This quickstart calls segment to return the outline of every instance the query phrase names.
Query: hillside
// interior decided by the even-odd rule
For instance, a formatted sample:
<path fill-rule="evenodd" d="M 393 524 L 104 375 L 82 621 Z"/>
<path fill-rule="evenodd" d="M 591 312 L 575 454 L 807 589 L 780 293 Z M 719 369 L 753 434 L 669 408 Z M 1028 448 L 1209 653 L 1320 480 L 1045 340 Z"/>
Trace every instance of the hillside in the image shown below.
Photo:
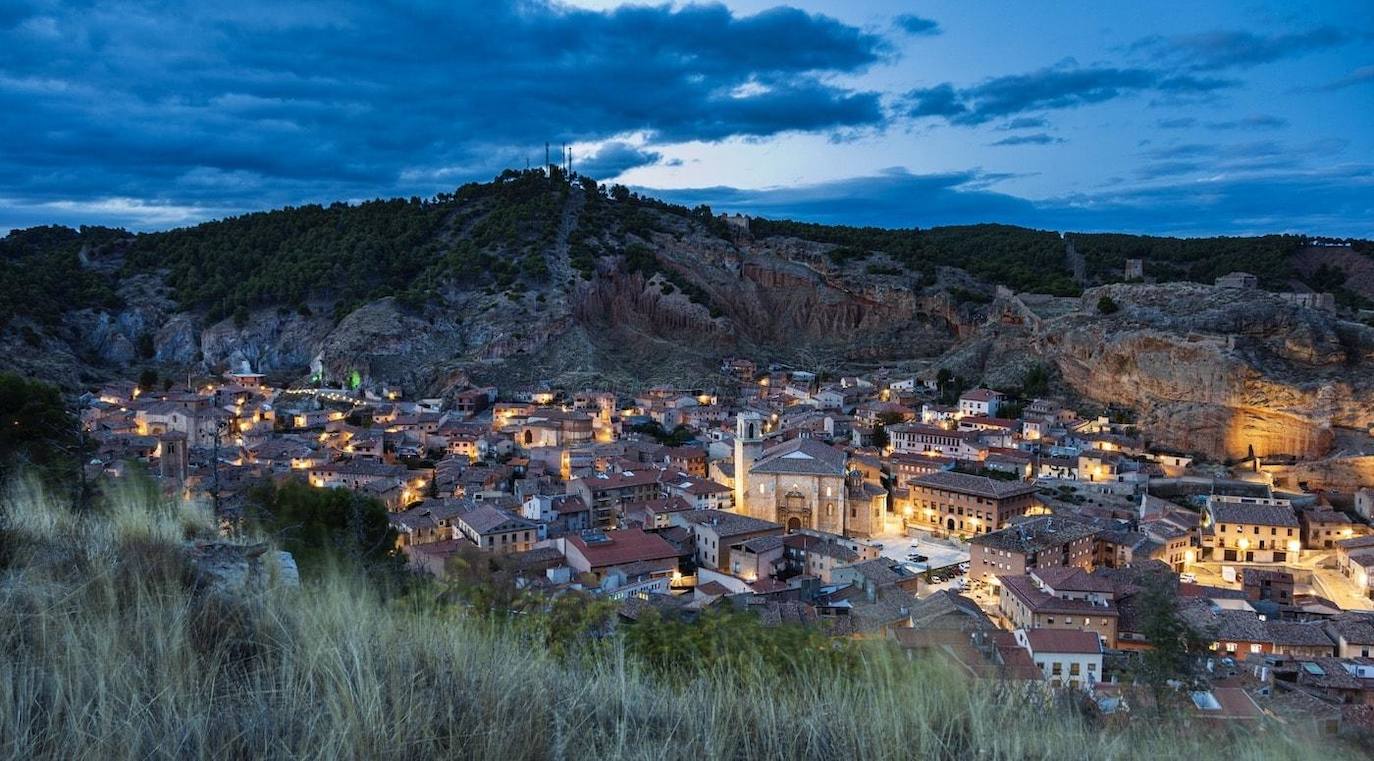
<path fill-rule="evenodd" d="M 1162 759 L 1210 757 L 1222 746 L 1233 759 L 1337 757 L 1350 753 L 1295 726 L 1233 733 L 1209 724 L 1190 724 L 1168 711 L 1121 726 L 1092 723 L 1068 704 L 1000 682 L 970 680 L 938 663 L 907 659 L 876 642 L 815 649 L 813 637 L 782 627 L 727 644 L 716 640 L 738 633 L 722 619 L 680 629 L 652 621 L 606 632 L 591 603 L 572 596 L 511 621 L 483 617 L 442 586 L 383 596 L 366 577 L 340 572 L 306 575 L 300 582 L 244 545 L 215 539 L 208 515 L 195 506 L 164 503 L 130 489 L 92 514 L 79 515 L 40 494 L 11 494 L 0 505 L 0 675 L 0 756 L 29 759 L 347 758 L 604 759 L 900 758 L 993 759 L 1068 758 Z"/>
<path fill-rule="evenodd" d="M 1197 239 L 1069 233 L 1076 259 L 1061 234 L 1000 225 L 888 230 L 757 219 L 741 230 L 707 208 L 687 209 L 586 180 L 569 181 L 557 170 L 513 172 L 436 197 L 284 208 L 157 233 L 47 227 L 15 231 L 0 241 L 0 271 L 5 282 L 0 322 L 0 368 L 57 381 L 70 390 L 148 369 L 173 378 L 243 365 L 289 380 L 402 384 L 411 392 L 438 396 L 476 381 L 508 388 L 543 381 L 624 389 L 658 381 L 710 386 L 720 358 L 736 353 L 834 374 L 854 366 L 923 368 L 940 364 L 973 367 L 971 377 L 1012 386 L 1034 361 L 1059 366 L 1066 391 L 1096 398 L 1092 379 L 1064 363 L 1047 341 L 1012 344 L 1020 355 L 992 366 L 966 358 L 999 333 L 1007 305 L 998 288 L 1065 299 L 1123 279 L 1125 258 L 1144 258 L 1147 280 L 1205 283 L 1236 268 L 1254 272 L 1270 290 L 1314 287 L 1335 292 L 1345 309 L 1361 305 L 1369 247 L 1363 243 L 1316 262 L 1299 236 Z M 1323 331 L 1362 336 L 1357 325 L 1338 329 L 1333 325 L 1290 337 L 1286 355 L 1331 368 L 1330 352 L 1307 343 Z M 1194 387 L 1155 386 L 1140 403 L 1195 401 L 1230 406 L 1233 397 L 1197 399 Z M 1237 357 L 1258 379 L 1300 377 L 1303 368 L 1278 369 L 1260 353 Z M 1071 310 L 1103 330 L 1117 329 L 1084 299 Z M 1213 454 L 1236 453 L 1213 432 L 1189 448 Z M 1362 426 L 1364 419 L 1320 409 L 1309 416 Z M 1274 411 L 1251 399 L 1240 407 L 1278 412 L 1284 401 L 1271 393 Z M 1348 370 L 1366 359 L 1358 347 L 1340 360 Z M 1361 387 L 1340 404 L 1351 410 L 1366 401 Z M 1232 329 L 1221 320 L 1206 329 L 1221 339 Z M 1166 335 L 1184 327 L 1164 320 L 1151 326 Z M 1341 342 L 1363 348 L 1362 337 Z"/>

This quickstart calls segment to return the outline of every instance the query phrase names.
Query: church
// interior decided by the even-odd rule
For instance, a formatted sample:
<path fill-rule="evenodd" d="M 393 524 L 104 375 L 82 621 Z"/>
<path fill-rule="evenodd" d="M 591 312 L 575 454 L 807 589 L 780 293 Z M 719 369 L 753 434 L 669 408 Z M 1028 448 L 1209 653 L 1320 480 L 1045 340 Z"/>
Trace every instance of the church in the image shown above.
<path fill-rule="evenodd" d="M 851 536 L 868 537 L 883 533 L 887 492 L 880 487 L 865 481 L 861 471 L 849 469 L 848 455 L 843 451 L 811 438 L 799 438 L 766 447 L 764 419 L 756 413 L 746 412 L 738 415 L 733 464 L 736 512 L 781 524 L 788 532 L 810 529 Z"/>

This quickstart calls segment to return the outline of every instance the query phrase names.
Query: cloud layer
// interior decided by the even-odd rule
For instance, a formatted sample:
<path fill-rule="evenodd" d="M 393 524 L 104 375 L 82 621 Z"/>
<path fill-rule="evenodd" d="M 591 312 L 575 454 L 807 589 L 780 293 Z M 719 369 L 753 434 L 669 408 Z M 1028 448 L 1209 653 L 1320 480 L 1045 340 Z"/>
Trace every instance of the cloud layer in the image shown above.
<path fill-rule="evenodd" d="M 776 218 L 792 218 L 824 223 L 902 227 L 919 227 L 996 222 L 1063 231 L 1115 231 L 1173 235 L 1252 234 L 1287 231 L 1306 232 L 1350 225 L 1350 219 L 1366 219 L 1349 230 L 1351 235 L 1374 236 L 1374 226 L 1367 213 L 1374 208 L 1374 165 L 1339 166 L 1323 172 L 1268 172 L 1261 174 L 1241 174 L 1204 181 L 1173 181 L 1034 200 L 990 189 L 1000 178 L 975 171 L 920 175 L 897 167 L 876 175 L 796 187 L 751 190 L 723 187 L 682 190 L 645 190 L 686 205 L 704 203 L 718 209 Z"/>
<path fill-rule="evenodd" d="M 247 0 L 233 4 L 110 2 L 87 7 L 7 4 L 0 18 L 0 178 L 0 197 L 31 205 L 91 197 L 144 199 L 149 204 L 254 208 L 287 202 L 433 191 L 542 157 L 543 141 L 598 141 L 634 131 L 662 142 L 772 136 L 780 133 L 872 126 L 884 121 L 878 93 L 831 84 L 833 75 L 862 72 L 887 53 L 884 38 L 832 19 L 782 7 L 743 17 L 719 5 L 626 7 L 603 14 L 535 0 L 482 3 L 425 2 L 401 9 L 366 2 L 282 3 Z M 589 167 L 608 175 L 658 158 L 622 145 L 604 147 Z"/>
<path fill-rule="evenodd" d="M 1233 80 L 1171 73 L 1146 68 L 1080 67 L 1071 65 L 1041 69 L 1028 73 L 991 78 L 973 86 L 960 88 L 948 83 L 912 90 L 906 96 L 910 104 L 907 113 L 914 117 L 943 117 L 953 124 L 975 125 L 1028 112 L 1073 108 L 1106 101 L 1130 94 L 1151 93 L 1170 95 L 1195 95 L 1212 93 L 1235 85 Z"/>
<path fill-rule="evenodd" d="M 601 180 L 630 178 L 663 184 L 710 184 L 717 168 L 741 184 L 800 181 L 851 166 L 852 179 L 782 190 L 707 189 L 666 192 L 771 212 L 886 224 L 1010 221 L 1051 227 L 1074 221 L 1133 229 L 1153 219 L 1170 231 L 1185 229 L 1189 210 L 1209 229 L 1237 232 L 1265 219 L 1284 229 L 1341 216 L 1316 214 L 1312 199 L 1329 198 L 1346 222 L 1328 232 L 1351 232 L 1369 226 L 1368 175 L 1347 160 L 1371 155 L 1370 108 L 1359 97 L 1374 80 L 1369 62 L 1347 55 L 1373 36 L 1359 19 L 1311 12 L 1291 30 L 1232 12 L 1237 28 L 1137 37 L 1097 47 L 1055 11 L 1002 12 L 1022 43 L 995 48 L 986 13 L 950 6 L 938 19 L 909 14 L 843 20 L 783 6 L 746 14 L 719 4 L 626 5 L 609 11 L 585 10 L 554 0 L 418 0 L 400 5 L 376 0 L 193 2 L 186 0 L 0 0 L 0 229 L 49 222 L 116 224 L 148 229 L 287 204 L 429 194 L 543 160 L 543 143 L 576 143 L 575 169 Z M 990 189 L 1011 175 L 1030 200 Z M 1084 24 L 1121 20 L 1122 14 L 1108 7 Z M 927 172 L 872 170 L 895 160 Z M 1268 98 L 1276 80 L 1288 97 Z"/>

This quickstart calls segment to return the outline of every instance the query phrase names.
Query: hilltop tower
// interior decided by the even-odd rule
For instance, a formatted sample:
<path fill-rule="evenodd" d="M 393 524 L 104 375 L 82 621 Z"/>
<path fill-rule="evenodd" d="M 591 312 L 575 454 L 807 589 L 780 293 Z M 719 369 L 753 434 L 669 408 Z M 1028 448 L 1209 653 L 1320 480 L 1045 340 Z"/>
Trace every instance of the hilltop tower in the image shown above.
<path fill-rule="evenodd" d="M 748 514 L 746 499 L 748 488 L 748 474 L 753 465 L 758 459 L 763 447 L 763 418 L 758 413 L 750 412 L 738 413 L 734 450 L 734 498 L 736 511 Z"/>

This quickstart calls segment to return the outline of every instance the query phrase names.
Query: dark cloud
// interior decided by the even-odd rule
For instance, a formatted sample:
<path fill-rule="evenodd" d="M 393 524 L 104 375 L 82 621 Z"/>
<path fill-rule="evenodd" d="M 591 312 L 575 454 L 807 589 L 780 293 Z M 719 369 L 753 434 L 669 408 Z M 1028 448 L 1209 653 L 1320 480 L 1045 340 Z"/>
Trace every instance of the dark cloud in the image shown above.
<path fill-rule="evenodd" d="M 659 163 L 662 159 L 661 153 L 618 141 L 613 141 L 602 145 L 594 155 L 584 159 L 576 159 L 574 167 L 578 173 L 598 179 L 612 179 L 632 168 Z"/>
<path fill-rule="evenodd" d="M 766 137 L 789 131 L 829 131 L 877 126 L 885 120 L 878 94 L 831 84 L 832 75 L 859 73 L 891 53 L 882 37 L 832 19 L 785 7 L 743 17 L 720 5 L 627 7 L 599 13 L 539 0 L 481 3 L 281 3 L 247 0 L 232 4 L 116 2 L 83 6 L 46 4 L 32 8 L 0 3 L 0 198 L 0 208 L 131 198 L 160 208 L 238 209 L 389 194 L 429 193 L 541 158 L 544 141 L 601 141 L 637 131 L 655 142 Z"/>
<path fill-rule="evenodd" d="M 1036 201 L 986 189 L 978 172 L 918 175 L 896 168 L 879 174 L 807 186 L 757 190 L 722 187 L 681 190 L 645 190 L 681 203 L 707 203 L 718 211 L 737 211 L 753 215 L 831 223 L 903 227 L 999 222 L 1052 230 L 1111 231 L 1180 235 L 1253 234 L 1273 231 L 1374 237 L 1374 225 L 1366 211 L 1374 206 L 1374 167 L 1363 165 L 1316 172 L 1276 172 L 1204 182 L 1182 181 L 1132 186 L 1122 183 L 1098 191 Z"/>
<path fill-rule="evenodd" d="M 1163 60 L 1185 66 L 1198 71 L 1211 71 L 1229 68 L 1249 67 L 1307 54 L 1320 50 L 1346 44 L 1355 38 L 1347 32 L 1331 27 L 1322 27 L 1311 31 L 1271 35 L 1265 35 L 1244 31 L 1213 31 L 1204 33 L 1166 37 L 1158 36 L 1147 37 L 1133 44 L 1131 50 L 1149 55 L 1153 60 Z"/>
<path fill-rule="evenodd" d="M 898 28 L 909 35 L 920 36 L 938 35 L 942 32 L 937 21 L 910 14 L 906 14 L 897 17 L 893 21 Z"/>
<path fill-rule="evenodd" d="M 1024 135 L 1016 135 L 1003 138 L 989 144 L 995 146 L 1040 145 L 1056 144 L 1066 142 L 1062 139 L 1045 133 L 1036 133 Z"/>
<path fill-rule="evenodd" d="M 906 97 L 911 104 L 906 112 L 913 117 L 954 117 L 966 113 L 969 109 L 962 101 L 962 95 L 956 91 L 952 84 L 946 83 L 932 88 L 911 90 Z"/>
<path fill-rule="evenodd" d="M 914 117 L 943 116 L 955 124 L 974 125 L 1034 110 L 1052 110 L 1072 108 L 1106 101 L 1129 94 L 1145 92 L 1192 95 L 1211 93 L 1234 85 L 1233 80 L 1173 74 L 1142 68 L 1088 67 L 1066 66 L 1047 68 L 1025 74 L 997 77 L 967 88 L 957 88 L 948 83 L 925 89 L 914 90 L 907 94 L 908 114 Z"/>

